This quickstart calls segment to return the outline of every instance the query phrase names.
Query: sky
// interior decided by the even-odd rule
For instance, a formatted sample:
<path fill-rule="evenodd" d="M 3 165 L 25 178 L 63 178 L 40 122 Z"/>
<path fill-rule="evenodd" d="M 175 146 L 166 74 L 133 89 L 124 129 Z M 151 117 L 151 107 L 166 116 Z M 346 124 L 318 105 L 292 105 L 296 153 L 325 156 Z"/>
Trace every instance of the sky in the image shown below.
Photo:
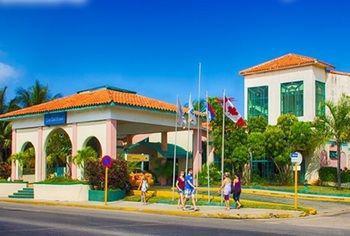
<path fill-rule="evenodd" d="M 205 97 L 205 90 L 212 96 L 221 96 L 224 89 L 228 95 L 234 98 L 239 110 L 243 112 L 243 80 L 238 71 L 290 52 L 314 57 L 333 64 L 340 71 L 350 71 L 350 13 L 350 1 L 344 0 L 185 0 L 127 0 L 123 1 L 111 0 L 0 0 L 0 87 L 7 86 L 9 90 L 8 98 L 12 97 L 19 87 L 28 88 L 36 79 L 49 86 L 52 94 L 60 93 L 64 95 L 69 95 L 81 90 L 102 85 L 110 85 L 136 91 L 140 94 L 174 103 L 178 95 L 185 104 L 190 93 L 197 98 L 198 63 L 202 63 L 202 79 L 201 96 Z"/>

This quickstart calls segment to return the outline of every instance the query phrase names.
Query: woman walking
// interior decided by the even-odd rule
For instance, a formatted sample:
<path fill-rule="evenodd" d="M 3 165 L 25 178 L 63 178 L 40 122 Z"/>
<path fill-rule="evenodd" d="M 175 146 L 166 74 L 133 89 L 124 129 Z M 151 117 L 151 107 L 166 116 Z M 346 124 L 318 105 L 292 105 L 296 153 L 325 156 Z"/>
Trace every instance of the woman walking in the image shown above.
<path fill-rule="evenodd" d="M 182 171 L 181 170 L 180 175 L 177 179 L 176 183 L 176 187 L 178 191 L 179 195 L 178 204 L 178 208 L 183 208 L 184 206 L 184 194 L 185 184 L 184 171 Z"/>
<path fill-rule="evenodd" d="M 229 178 L 229 174 L 227 171 L 224 175 L 224 180 L 223 178 L 222 184 L 220 188 L 220 191 L 224 191 L 223 192 L 225 203 L 225 208 L 226 210 L 230 210 L 230 201 L 229 196 L 231 192 L 231 179 Z"/>
<path fill-rule="evenodd" d="M 236 208 L 239 209 L 243 206 L 242 205 L 240 202 L 241 186 L 240 176 L 239 178 L 239 176 L 235 174 L 234 176 L 233 185 L 233 197 L 236 204 Z"/>

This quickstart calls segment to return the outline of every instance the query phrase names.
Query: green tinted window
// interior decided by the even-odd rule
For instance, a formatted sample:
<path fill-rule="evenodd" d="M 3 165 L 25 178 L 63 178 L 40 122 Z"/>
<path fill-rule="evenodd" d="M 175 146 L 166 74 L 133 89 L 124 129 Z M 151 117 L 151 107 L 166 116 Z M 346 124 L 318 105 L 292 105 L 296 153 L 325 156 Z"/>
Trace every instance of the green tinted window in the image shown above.
<path fill-rule="evenodd" d="M 285 83 L 281 84 L 281 114 L 286 114 L 288 113 L 293 114 L 297 116 L 303 116 L 303 96 L 304 90 L 303 81 L 297 81 L 299 82 L 295 82 Z"/>
<path fill-rule="evenodd" d="M 268 116 L 268 86 L 262 86 L 258 87 L 254 87 L 248 88 L 248 118 L 254 117 L 257 116 L 263 116 L 267 118 Z"/>
<path fill-rule="evenodd" d="M 316 80 L 315 89 L 315 97 L 316 101 L 315 102 L 316 116 L 321 116 L 325 115 L 325 83 L 317 81 Z"/>

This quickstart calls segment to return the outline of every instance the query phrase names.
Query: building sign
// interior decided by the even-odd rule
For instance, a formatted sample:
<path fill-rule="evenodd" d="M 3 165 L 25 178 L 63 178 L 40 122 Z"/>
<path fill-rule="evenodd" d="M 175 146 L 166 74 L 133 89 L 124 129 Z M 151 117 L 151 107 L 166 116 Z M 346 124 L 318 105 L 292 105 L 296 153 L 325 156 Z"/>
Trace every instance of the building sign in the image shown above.
<path fill-rule="evenodd" d="M 65 112 L 56 112 L 58 113 L 53 113 L 45 114 L 44 117 L 44 125 L 47 126 L 52 126 L 66 124 L 67 117 L 67 113 Z"/>
<path fill-rule="evenodd" d="M 129 162 L 148 162 L 149 160 L 149 155 L 147 154 L 126 154 L 126 160 Z"/>

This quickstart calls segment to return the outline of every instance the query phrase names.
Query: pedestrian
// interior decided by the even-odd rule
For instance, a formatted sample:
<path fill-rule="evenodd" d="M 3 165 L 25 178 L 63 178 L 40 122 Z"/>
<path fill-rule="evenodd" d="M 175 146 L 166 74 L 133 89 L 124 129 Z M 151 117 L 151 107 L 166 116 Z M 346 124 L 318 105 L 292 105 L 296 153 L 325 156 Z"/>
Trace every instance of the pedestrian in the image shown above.
<path fill-rule="evenodd" d="M 241 182 L 240 178 L 238 174 L 236 174 L 234 175 L 233 186 L 233 197 L 236 204 L 236 208 L 239 209 L 243 206 L 242 205 L 240 202 L 241 186 Z"/>
<path fill-rule="evenodd" d="M 231 188 L 232 182 L 229 176 L 229 174 L 227 171 L 224 175 L 224 180 L 223 178 L 222 184 L 219 191 L 223 191 L 224 198 L 225 202 L 225 208 L 226 210 L 230 210 L 230 200 Z"/>
<path fill-rule="evenodd" d="M 146 197 L 149 185 L 148 186 L 148 182 L 146 177 L 145 172 L 142 172 L 141 181 L 139 185 L 138 189 L 141 190 L 141 204 L 142 202 L 145 206 L 147 204 L 147 200 Z"/>
<path fill-rule="evenodd" d="M 185 184 L 184 171 L 182 171 L 181 170 L 180 175 L 177 179 L 176 183 L 176 187 L 178 191 L 179 195 L 178 204 L 178 208 L 183 208 L 184 206 L 184 196 Z"/>
<path fill-rule="evenodd" d="M 191 198 L 193 207 L 193 211 L 194 209 L 195 211 L 199 210 L 196 205 L 195 198 L 195 191 L 196 189 L 193 183 L 193 171 L 191 167 L 190 169 L 189 167 L 187 176 L 185 178 L 185 199 L 186 199 L 184 204 L 184 208 L 182 209 L 185 209 L 185 205 L 187 201 Z"/>

